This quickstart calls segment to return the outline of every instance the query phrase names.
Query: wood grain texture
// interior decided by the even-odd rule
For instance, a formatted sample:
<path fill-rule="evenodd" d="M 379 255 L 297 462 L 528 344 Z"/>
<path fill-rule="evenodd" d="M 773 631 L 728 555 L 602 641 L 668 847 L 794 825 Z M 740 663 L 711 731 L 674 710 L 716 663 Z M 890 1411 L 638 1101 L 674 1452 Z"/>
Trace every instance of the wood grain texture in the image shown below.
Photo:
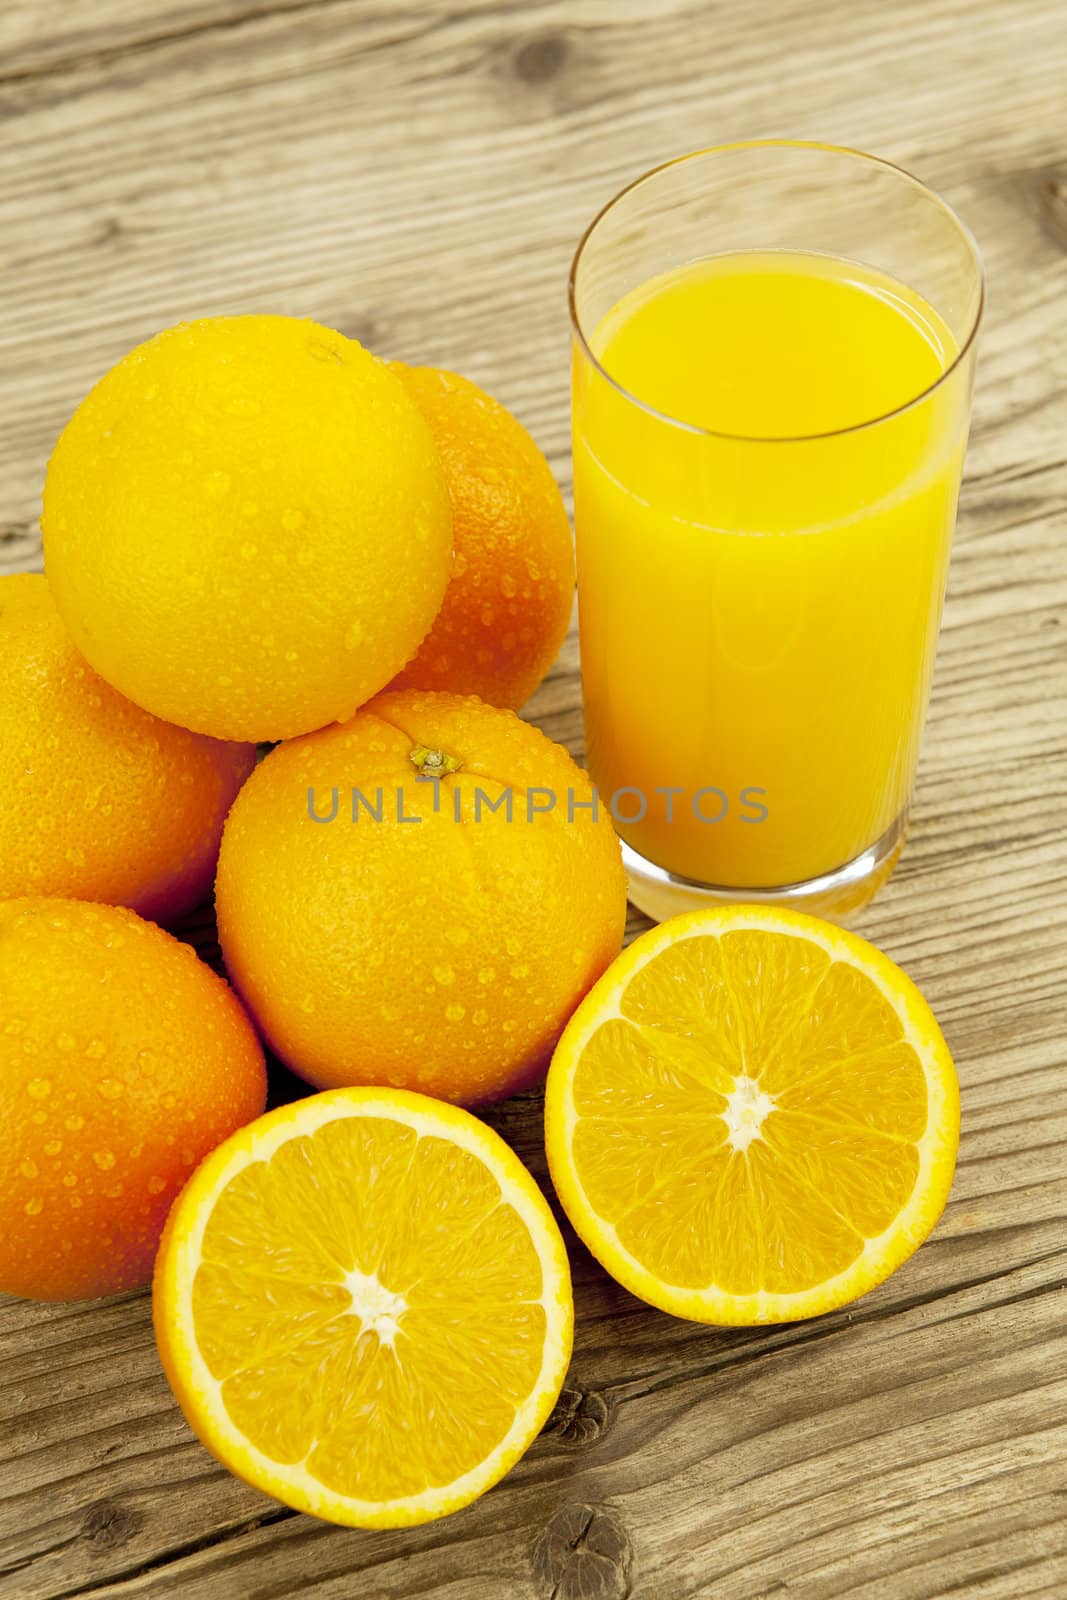
<path fill-rule="evenodd" d="M 544 1437 L 500 1488 L 452 1520 L 408 1533 L 359 1535 L 296 1516 L 231 1478 L 193 1441 L 158 1371 L 144 1294 L 97 1306 L 0 1305 L 0 1595 L 6 1600 L 282 1600 L 684 1600 L 1050 1600 L 1067 1595 L 1067 1066 L 1067 660 L 1065 654 L 1067 447 L 1067 13 L 1059 0 L 895 0 L 877 5 L 771 0 L 758 10 L 698 0 L 432 0 L 5 0 L 0 26 L 0 570 L 40 566 L 37 516 L 42 470 L 56 432 L 92 381 L 133 343 L 181 317 L 244 309 L 312 314 L 392 356 L 455 366 L 491 388 L 530 425 L 568 487 L 565 278 L 573 243 L 592 212 L 638 169 L 698 144 L 751 136 L 820 137 L 876 150 L 913 167 L 961 207 L 981 241 L 990 279 L 972 443 L 911 841 L 894 880 L 860 925 L 916 978 L 938 1013 L 961 1070 L 965 1128 L 954 1197 L 932 1240 L 889 1282 L 850 1309 L 795 1327 L 723 1333 L 673 1321 L 640 1305 L 603 1274 L 571 1237 L 579 1328 L 569 1384 Z M 580 699 L 574 638 L 527 713 L 581 755 Z M 546 1183 L 537 1094 L 504 1105 L 491 1118 Z"/>

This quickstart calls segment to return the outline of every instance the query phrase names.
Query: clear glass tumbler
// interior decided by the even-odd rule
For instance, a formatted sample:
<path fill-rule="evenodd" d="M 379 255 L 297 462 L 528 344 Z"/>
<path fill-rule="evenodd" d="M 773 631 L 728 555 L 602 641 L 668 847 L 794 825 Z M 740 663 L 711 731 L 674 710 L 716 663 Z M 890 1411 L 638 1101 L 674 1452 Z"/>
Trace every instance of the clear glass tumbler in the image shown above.
<path fill-rule="evenodd" d="M 589 770 L 621 833 L 634 903 L 656 918 L 719 900 L 783 903 L 842 918 L 865 904 L 890 874 L 903 844 L 931 677 L 969 420 L 976 336 L 983 302 L 982 266 L 971 234 L 941 198 L 892 164 L 843 148 L 765 141 L 704 150 L 650 171 L 602 210 L 581 241 L 572 267 L 574 469 L 581 650 Z"/>

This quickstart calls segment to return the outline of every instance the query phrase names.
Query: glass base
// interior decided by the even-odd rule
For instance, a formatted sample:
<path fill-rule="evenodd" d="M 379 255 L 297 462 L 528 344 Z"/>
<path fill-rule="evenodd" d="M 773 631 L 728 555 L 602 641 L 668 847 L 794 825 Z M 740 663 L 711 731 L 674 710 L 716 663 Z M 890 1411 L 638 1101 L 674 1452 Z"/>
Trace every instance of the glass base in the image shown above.
<path fill-rule="evenodd" d="M 690 911 L 718 904 L 749 904 L 788 907 L 843 924 L 864 909 L 890 876 L 905 844 L 908 816 L 906 809 L 886 832 L 866 850 L 838 869 L 809 880 L 770 888 L 734 887 L 705 884 L 670 872 L 645 858 L 622 840 L 622 855 L 629 882 L 629 901 L 656 922 Z"/>

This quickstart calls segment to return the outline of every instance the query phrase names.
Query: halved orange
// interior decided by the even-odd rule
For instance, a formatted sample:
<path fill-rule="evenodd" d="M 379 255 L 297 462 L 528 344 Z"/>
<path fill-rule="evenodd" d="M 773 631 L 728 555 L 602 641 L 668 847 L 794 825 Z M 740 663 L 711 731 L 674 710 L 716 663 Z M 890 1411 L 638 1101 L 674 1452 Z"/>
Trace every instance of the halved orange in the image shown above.
<path fill-rule="evenodd" d="M 271 1112 L 227 1141 L 200 1166 L 171 1211 L 156 1267 L 153 1314 L 163 1367 L 188 1420 L 205 1445 L 238 1476 L 296 1509 L 351 1526 L 386 1527 L 426 1522 L 471 1502 L 507 1472 L 541 1429 L 560 1391 L 571 1347 L 572 1297 L 566 1252 L 550 1210 L 530 1175 L 504 1141 L 470 1114 L 411 1092 L 356 1088 L 327 1092 Z"/>
<path fill-rule="evenodd" d="M 959 1098 L 955 1068 L 933 1014 L 913 983 L 886 956 L 852 933 L 797 912 L 742 906 L 693 912 L 643 934 L 609 969 L 575 1012 L 556 1050 L 546 1087 L 546 1145 L 557 1194 L 578 1234 L 609 1272 L 636 1295 L 675 1315 L 720 1325 L 787 1321 L 823 1313 L 869 1291 L 905 1261 L 934 1227 L 949 1194 L 958 1144 Z"/>

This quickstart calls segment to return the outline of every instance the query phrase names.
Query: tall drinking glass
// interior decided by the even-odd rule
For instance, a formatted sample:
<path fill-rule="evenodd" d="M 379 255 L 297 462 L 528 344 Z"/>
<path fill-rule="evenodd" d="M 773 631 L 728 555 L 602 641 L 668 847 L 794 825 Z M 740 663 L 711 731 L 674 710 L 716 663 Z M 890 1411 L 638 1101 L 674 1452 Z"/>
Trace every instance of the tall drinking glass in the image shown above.
<path fill-rule="evenodd" d="M 943 201 L 904 171 L 872 157 L 823 145 L 763 141 L 704 150 L 657 168 L 630 185 L 599 214 L 582 239 L 572 268 L 574 468 L 581 646 L 589 768 L 621 834 L 634 902 L 657 918 L 715 900 L 771 901 L 842 917 L 866 903 L 890 873 L 902 847 L 934 659 L 968 425 L 983 273 L 971 234 Z"/>

